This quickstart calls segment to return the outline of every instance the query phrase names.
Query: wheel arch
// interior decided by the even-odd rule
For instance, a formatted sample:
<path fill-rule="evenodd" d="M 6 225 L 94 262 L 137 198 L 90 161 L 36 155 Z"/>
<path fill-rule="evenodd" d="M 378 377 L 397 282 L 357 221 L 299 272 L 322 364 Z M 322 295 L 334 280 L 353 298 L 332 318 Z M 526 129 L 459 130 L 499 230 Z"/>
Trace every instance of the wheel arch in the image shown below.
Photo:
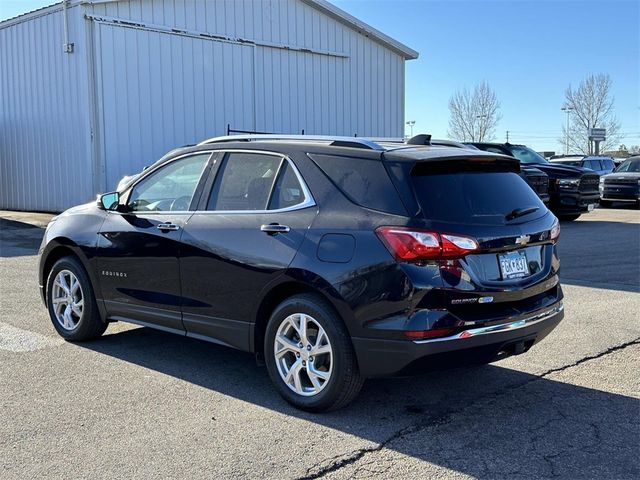
<path fill-rule="evenodd" d="M 50 241 L 41 256 L 39 273 L 40 279 L 40 283 L 43 287 L 43 298 L 46 304 L 48 293 L 46 287 L 49 274 L 51 270 L 57 261 L 67 256 L 71 256 L 77 259 L 85 270 L 92 285 L 99 311 L 102 318 L 104 318 L 104 310 L 102 302 L 98 300 L 99 285 L 95 274 L 90 267 L 90 262 L 80 247 L 70 239 L 65 237 L 60 237 Z"/>
<path fill-rule="evenodd" d="M 305 272 L 304 278 L 314 280 L 310 282 L 301 280 L 298 275 L 293 274 L 279 283 L 268 288 L 258 304 L 250 330 L 250 347 L 253 353 L 263 354 L 264 336 L 267 324 L 272 313 L 277 306 L 289 297 L 305 293 L 317 295 L 327 302 L 345 324 L 346 328 L 350 331 L 348 319 L 354 316 L 337 291 L 325 280 L 309 272 Z"/>

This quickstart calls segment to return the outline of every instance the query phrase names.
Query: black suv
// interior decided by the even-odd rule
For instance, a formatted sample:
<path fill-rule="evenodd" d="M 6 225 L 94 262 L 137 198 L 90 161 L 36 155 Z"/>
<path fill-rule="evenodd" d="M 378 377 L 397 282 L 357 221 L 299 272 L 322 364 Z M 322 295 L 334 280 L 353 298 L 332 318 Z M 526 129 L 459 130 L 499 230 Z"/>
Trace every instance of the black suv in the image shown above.
<path fill-rule="evenodd" d="M 548 175 L 549 179 L 550 208 L 561 220 L 575 220 L 582 214 L 593 210 L 599 204 L 599 175 L 589 169 L 576 166 L 564 165 L 549 162 L 535 151 L 523 145 L 491 143 L 469 143 L 483 151 L 498 153 L 511 156 L 517 158 L 522 164 L 535 167 Z"/>
<path fill-rule="evenodd" d="M 109 322 L 125 321 L 252 352 L 262 358 L 280 395 L 297 407 L 315 412 L 344 406 L 358 393 L 364 378 L 496 360 L 508 355 L 523 353 L 549 333 L 563 318 L 562 292 L 558 278 L 559 263 L 556 248 L 560 224 L 518 174 L 521 168 L 515 159 L 491 153 L 453 148 L 403 145 L 386 148 L 369 140 L 351 138 L 246 136 L 218 138 L 172 152 L 124 185 L 123 191 L 104 194 L 96 202 L 69 209 L 49 223 L 40 251 L 39 278 L 43 297 L 55 329 L 64 338 L 75 342 L 101 336 Z"/>

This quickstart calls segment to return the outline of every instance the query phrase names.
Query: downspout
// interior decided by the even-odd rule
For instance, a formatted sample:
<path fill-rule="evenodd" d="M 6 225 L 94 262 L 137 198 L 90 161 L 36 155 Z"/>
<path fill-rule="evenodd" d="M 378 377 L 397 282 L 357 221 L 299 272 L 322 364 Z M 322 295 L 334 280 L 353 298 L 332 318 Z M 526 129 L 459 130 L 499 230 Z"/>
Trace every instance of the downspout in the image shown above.
<path fill-rule="evenodd" d="M 68 54 L 73 53 L 74 47 L 74 43 L 70 43 L 69 40 L 68 15 L 68 8 L 70 0 L 63 0 L 63 31 L 64 37 L 63 52 Z"/>

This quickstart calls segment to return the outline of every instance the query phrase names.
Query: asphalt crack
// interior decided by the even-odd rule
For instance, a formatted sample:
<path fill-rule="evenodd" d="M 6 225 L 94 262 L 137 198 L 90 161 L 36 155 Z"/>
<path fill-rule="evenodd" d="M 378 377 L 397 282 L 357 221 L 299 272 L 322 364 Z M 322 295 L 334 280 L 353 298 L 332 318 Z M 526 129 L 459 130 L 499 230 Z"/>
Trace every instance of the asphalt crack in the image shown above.
<path fill-rule="evenodd" d="M 353 464 L 357 462 L 367 454 L 378 452 L 396 440 L 434 426 L 445 425 L 453 421 L 455 416 L 471 408 L 478 403 L 501 396 L 540 380 L 550 375 L 576 367 L 584 363 L 601 358 L 631 346 L 640 344 L 640 337 L 630 341 L 610 347 L 596 354 L 583 357 L 572 363 L 563 366 L 550 369 L 525 381 L 481 396 L 459 408 L 449 410 L 434 416 L 429 416 L 420 421 L 414 423 L 395 432 L 382 442 L 370 447 L 366 447 L 325 459 L 307 468 L 305 475 L 296 480 L 314 480 Z M 551 474 L 555 475 L 552 456 L 547 456 L 543 458 L 551 467 Z"/>

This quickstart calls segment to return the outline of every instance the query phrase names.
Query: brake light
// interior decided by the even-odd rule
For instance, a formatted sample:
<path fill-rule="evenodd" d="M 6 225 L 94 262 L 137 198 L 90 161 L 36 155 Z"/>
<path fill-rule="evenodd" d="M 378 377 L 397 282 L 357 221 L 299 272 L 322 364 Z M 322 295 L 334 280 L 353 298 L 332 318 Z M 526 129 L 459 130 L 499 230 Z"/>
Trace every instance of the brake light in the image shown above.
<path fill-rule="evenodd" d="M 474 239 L 462 236 L 404 227 L 395 227 L 385 226 L 376 229 L 376 233 L 396 260 L 410 262 L 414 261 L 459 258 L 479 249 L 478 244 Z"/>

